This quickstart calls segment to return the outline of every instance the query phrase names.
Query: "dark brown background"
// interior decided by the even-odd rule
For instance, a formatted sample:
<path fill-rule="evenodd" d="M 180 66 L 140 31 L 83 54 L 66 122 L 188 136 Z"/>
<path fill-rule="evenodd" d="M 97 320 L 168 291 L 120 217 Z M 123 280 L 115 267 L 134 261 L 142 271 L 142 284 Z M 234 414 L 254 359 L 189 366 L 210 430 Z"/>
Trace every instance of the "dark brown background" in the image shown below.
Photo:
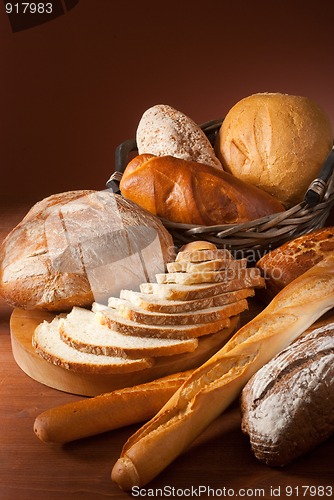
<path fill-rule="evenodd" d="M 333 42 L 332 28 L 334 5 L 332 0 L 276 2 L 265 0 L 247 2 L 215 1 L 150 1 L 114 2 L 110 0 L 81 0 L 72 10 L 48 23 L 13 33 L 2 3 L 0 7 L 0 105 L 1 197 L 28 198 L 38 199 L 55 192 L 83 188 L 103 189 L 106 181 L 114 168 L 114 149 L 120 142 L 135 135 L 136 127 L 143 112 L 150 106 L 160 103 L 170 104 L 200 122 L 223 116 L 236 101 L 255 92 L 276 91 L 309 96 L 325 108 L 334 123 L 333 66 Z"/>

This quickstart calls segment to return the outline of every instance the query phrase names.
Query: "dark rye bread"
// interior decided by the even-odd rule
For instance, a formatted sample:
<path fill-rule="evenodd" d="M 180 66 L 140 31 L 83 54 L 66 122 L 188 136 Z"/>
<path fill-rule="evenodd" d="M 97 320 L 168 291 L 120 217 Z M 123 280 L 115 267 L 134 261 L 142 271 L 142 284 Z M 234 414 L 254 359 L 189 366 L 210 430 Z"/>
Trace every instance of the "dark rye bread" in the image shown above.
<path fill-rule="evenodd" d="M 330 323 L 307 334 L 281 352 L 253 376 L 243 389 L 241 398 L 242 420 L 242 431 L 249 435 L 251 447 L 256 457 L 261 461 L 271 466 L 283 466 L 310 450 L 334 433 L 334 323 Z"/>

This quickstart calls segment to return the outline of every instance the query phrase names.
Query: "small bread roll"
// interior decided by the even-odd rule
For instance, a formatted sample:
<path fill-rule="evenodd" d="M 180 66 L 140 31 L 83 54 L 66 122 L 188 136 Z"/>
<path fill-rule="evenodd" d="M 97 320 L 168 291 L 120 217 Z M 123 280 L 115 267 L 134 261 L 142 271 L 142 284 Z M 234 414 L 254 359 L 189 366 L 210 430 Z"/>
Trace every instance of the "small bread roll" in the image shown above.
<path fill-rule="evenodd" d="M 218 134 L 215 146 L 216 154 L 221 161 L 224 169 L 245 182 L 255 185 L 266 191 L 277 198 L 288 207 L 297 204 L 302 201 L 309 185 L 317 176 L 333 144 L 333 133 L 330 120 L 325 111 L 309 98 L 278 93 L 258 93 L 245 98 L 234 105 L 227 115 Z"/>
<path fill-rule="evenodd" d="M 209 140 L 201 128 L 196 123 L 183 113 L 167 105 L 160 104 L 152 107 L 145 111 L 138 125 L 136 136 L 136 140 L 139 154 L 149 153 L 158 156 L 170 155 L 174 157 L 206 164 L 215 167 L 221 168 L 221 164 L 215 154 L 214 149 Z"/>

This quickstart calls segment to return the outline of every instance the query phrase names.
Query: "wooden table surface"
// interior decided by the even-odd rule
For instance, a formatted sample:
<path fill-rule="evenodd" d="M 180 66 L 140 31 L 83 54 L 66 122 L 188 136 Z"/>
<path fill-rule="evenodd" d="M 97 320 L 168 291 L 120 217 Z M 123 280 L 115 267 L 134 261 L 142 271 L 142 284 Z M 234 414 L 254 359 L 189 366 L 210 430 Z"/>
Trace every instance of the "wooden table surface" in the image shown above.
<path fill-rule="evenodd" d="M 110 473 L 125 441 L 138 426 L 133 426 L 64 445 L 50 445 L 40 442 L 33 432 L 33 423 L 38 414 L 51 407 L 80 399 L 79 397 L 49 388 L 29 378 L 17 365 L 12 355 L 10 342 L 9 321 L 11 310 L 5 303 L 0 301 L 0 500 L 64 500 L 71 499 L 96 500 L 106 498 L 120 499 L 132 496 L 121 491 L 111 482 Z M 134 492 L 133 496 L 157 498 L 186 496 L 205 498 L 229 497 L 292 498 L 305 497 L 326 498 L 334 496 L 334 437 L 328 440 L 307 455 L 282 469 L 270 468 L 258 462 L 251 453 L 247 437 L 241 433 L 239 408 L 236 403 L 210 426 L 185 454 L 180 457 L 141 492 Z M 28 207 L 24 204 L 7 205 L 0 207 L 0 240 L 21 218 Z"/>

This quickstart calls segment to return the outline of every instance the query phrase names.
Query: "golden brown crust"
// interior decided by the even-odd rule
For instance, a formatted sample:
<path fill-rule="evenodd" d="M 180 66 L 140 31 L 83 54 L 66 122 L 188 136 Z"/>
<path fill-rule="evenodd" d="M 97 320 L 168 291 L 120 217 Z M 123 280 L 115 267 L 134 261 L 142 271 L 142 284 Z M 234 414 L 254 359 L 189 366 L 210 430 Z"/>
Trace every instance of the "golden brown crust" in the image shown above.
<path fill-rule="evenodd" d="M 27 309 L 37 308 L 53 311 L 69 310 L 75 305 L 83 307 L 91 305 L 94 300 L 95 292 L 102 292 L 110 295 L 114 292 L 111 281 L 91 279 L 92 273 L 113 261 L 119 261 L 134 253 L 132 239 L 136 238 L 137 251 L 143 249 L 158 235 L 161 247 L 152 257 L 156 260 L 155 265 L 162 267 L 158 262 L 162 256 L 165 263 L 173 258 L 173 240 L 159 220 L 130 201 L 106 191 L 88 191 L 72 191 L 53 195 L 35 204 L 25 217 L 9 234 L 2 244 L 0 252 L 0 294 L 11 306 Z M 145 261 L 141 278 L 137 284 L 147 279 L 149 271 Z M 92 290 L 92 282 L 98 289 Z M 115 225 L 120 228 L 115 233 Z M 110 290 L 104 289 L 110 285 Z"/>
<path fill-rule="evenodd" d="M 227 114 L 223 122 L 216 141 L 215 150 L 225 170 L 248 183 L 260 187 L 280 200 L 287 206 L 292 206 L 302 201 L 306 191 L 313 179 L 315 179 L 333 144 L 333 132 L 329 117 L 316 103 L 305 97 L 276 93 L 258 93 L 245 98 L 236 103 Z"/>
<path fill-rule="evenodd" d="M 257 262 L 256 267 L 260 269 L 262 274 L 265 278 L 267 287 L 263 292 L 268 298 L 272 298 L 283 288 L 296 278 L 316 264 L 324 259 L 328 255 L 333 254 L 334 250 L 334 227 L 320 229 L 294 239 L 266 254 Z"/>
<path fill-rule="evenodd" d="M 125 170 L 120 185 L 122 195 L 158 216 L 174 222 L 204 225 L 239 223 L 252 220 L 285 210 L 283 205 L 277 200 L 258 188 L 248 185 L 220 169 L 213 169 L 206 165 L 169 156 L 152 157 L 142 162 L 137 158 L 131 161 Z M 136 168 L 133 168 L 132 161 L 136 161 Z"/>
<path fill-rule="evenodd" d="M 146 420 L 153 417 L 170 398 L 191 373 L 190 371 L 180 372 L 146 383 L 100 395 L 93 398 L 86 399 L 53 408 L 44 412 L 37 417 L 34 424 L 34 431 L 39 439 L 45 442 L 63 443 L 108 431 Z"/>
<path fill-rule="evenodd" d="M 238 331 L 225 346 L 200 367 L 194 371 L 156 416 L 135 433 L 124 446 L 121 456 L 112 471 L 112 478 L 121 488 L 128 489 L 135 485 L 142 486 L 148 483 L 188 447 L 193 440 L 238 396 L 250 377 L 279 352 L 292 342 L 323 314 L 334 306 L 334 257 L 332 256 L 315 266 L 298 278 L 287 287 L 256 317 Z"/>

